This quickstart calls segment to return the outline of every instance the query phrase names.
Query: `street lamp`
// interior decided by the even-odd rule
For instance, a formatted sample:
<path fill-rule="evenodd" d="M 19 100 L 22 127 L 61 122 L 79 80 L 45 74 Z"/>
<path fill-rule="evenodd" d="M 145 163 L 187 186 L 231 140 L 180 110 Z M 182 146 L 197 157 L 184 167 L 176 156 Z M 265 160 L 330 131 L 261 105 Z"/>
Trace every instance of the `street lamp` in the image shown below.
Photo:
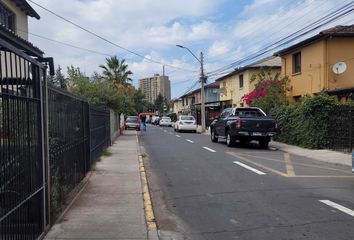
<path fill-rule="evenodd" d="M 188 48 L 184 46 L 180 45 L 176 45 L 177 47 L 186 49 L 200 64 L 200 69 L 201 73 L 200 73 L 201 91 L 201 128 L 202 126 L 201 132 L 205 132 L 205 126 L 206 128 L 205 119 L 205 95 L 204 86 L 205 80 L 206 78 L 204 74 L 203 61 L 203 52 L 200 53 L 200 59 L 193 54 L 193 52 Z"/>

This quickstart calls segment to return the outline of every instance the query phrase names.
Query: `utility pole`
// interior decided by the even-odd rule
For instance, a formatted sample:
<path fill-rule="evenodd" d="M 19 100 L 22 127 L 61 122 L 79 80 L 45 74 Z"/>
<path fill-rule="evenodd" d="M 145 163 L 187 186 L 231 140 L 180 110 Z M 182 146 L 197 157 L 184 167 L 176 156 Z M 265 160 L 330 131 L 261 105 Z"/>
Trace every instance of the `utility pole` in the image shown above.
<path fill-rule="evenodd" d="M 197 58 L 189 48 L 186 47 L 181 45 L 176 45 L 177 47 L 186 49 L 186 50 L 190 52 L 193 57 L 201 64 L 200 70 L 201 70 L 200 76 L 201 86 L 201 128 L 202 126 L 201 132 L 205 132 L 205 126 L 206 128 L 205 119 L 205 97 L 204 86 L 206 78 L 206 77 L 204 74 L 204 68 L 203 64 L 204 60 L 202 51 L 200 54 L 200 59 Z"/>
<path fill-rule="evenodd" d="M 206 76 L 205 78 L 204 71 L 204 67 L 203 65 L 204 61 L 203 52 L 201 52 L 200 55 L 201 73 L 200 77 L 201 85 L 201 129 L 202 127 L 201 132 L 205 132 L 206 123 L 205 122 L 205 94 L 204 87 Z"/>

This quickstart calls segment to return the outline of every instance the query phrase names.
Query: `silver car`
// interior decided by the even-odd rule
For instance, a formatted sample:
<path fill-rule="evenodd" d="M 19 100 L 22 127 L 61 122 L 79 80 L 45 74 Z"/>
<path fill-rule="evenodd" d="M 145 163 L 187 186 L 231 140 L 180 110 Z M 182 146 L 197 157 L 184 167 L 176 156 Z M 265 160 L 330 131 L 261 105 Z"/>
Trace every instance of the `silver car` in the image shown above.
<path fill-rule="evenodd" d="M 138 116 L 129 116 L 126 118 L 125 125 L 125 129 L 135 129 L 139 131 L 140 129 L 140 125 L 139 121 Z"/>

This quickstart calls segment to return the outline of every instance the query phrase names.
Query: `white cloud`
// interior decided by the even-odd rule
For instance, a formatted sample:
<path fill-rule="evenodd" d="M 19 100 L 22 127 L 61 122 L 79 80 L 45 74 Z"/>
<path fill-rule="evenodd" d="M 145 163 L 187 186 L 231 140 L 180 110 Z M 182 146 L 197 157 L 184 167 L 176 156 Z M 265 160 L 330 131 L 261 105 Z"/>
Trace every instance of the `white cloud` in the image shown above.
<path fill-rule="evenodd" d="M 241 1 L 244 6 L 236 11 L 230 11 L 220 8 L 224 2 L 236 7 L 233 0 L 214 1 L 198 0 L 139 0 L 135 1 L 127 0 L 63 0 L 59 2 L 54 0 L 36 0 L 36 2 L 109 40 L 144 56 L 149 56 L 155 60 L 187 69 L 199 69 L 198 63 L 192 58 L 188 52 L 176 48 L 174 44 L 182 44 L 188 46 L 196 55 L 200 51 L 206 52 L 206 70 L 210 71 L 233 62 L 294 31 L 335 9 L 340 5 L 336 1 L 328 0 L 254 0 L 246 5 Z M 30 3 L 41 16 L 39 21 L 32 18 L 29 23 L 29 28 L 31 32 L 71 44 L 124 58 L 134 73 L 134 83 L 139 78 L 162 72 L 162 66 L 140 58 L 93 36 L 52 15 Z M 50 42 L 30 36 L 30 41 L 43 50 L 47 56 L 54 56 L 55 63 L 60 65 L 65 69 L 67 65 L 72 64 L 79 67 L 89 75 L 94 71 L 99 71 L 98 65 L 103 64 L 106 56 L 91 53 Z M 198 74 L 166 67 L 166 71 L 172 82 L 182 82 L 190 79 L 195 79 Z M 220 11 L 230 12 L 226 19 L 219 19 Z M 175 84 L 176 88 L 172 92 L 181 92 L 184 85 Z M 332 24 L 337 24 L 345 22 L 352 23 L 349 15 L 346 21 L 342 20 Z"/>

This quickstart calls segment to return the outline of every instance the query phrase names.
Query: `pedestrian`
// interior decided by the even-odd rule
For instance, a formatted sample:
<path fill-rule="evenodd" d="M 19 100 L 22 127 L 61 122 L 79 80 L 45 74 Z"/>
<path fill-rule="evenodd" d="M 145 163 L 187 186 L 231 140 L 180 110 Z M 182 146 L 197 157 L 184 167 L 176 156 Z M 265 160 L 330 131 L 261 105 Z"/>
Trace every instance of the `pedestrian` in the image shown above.
<path fill-rule="evenodd" d="M 144 114 L 142 114 L 141 117 L 142 130 L 145 131 L 146 131 L 146 115 Z"/>

